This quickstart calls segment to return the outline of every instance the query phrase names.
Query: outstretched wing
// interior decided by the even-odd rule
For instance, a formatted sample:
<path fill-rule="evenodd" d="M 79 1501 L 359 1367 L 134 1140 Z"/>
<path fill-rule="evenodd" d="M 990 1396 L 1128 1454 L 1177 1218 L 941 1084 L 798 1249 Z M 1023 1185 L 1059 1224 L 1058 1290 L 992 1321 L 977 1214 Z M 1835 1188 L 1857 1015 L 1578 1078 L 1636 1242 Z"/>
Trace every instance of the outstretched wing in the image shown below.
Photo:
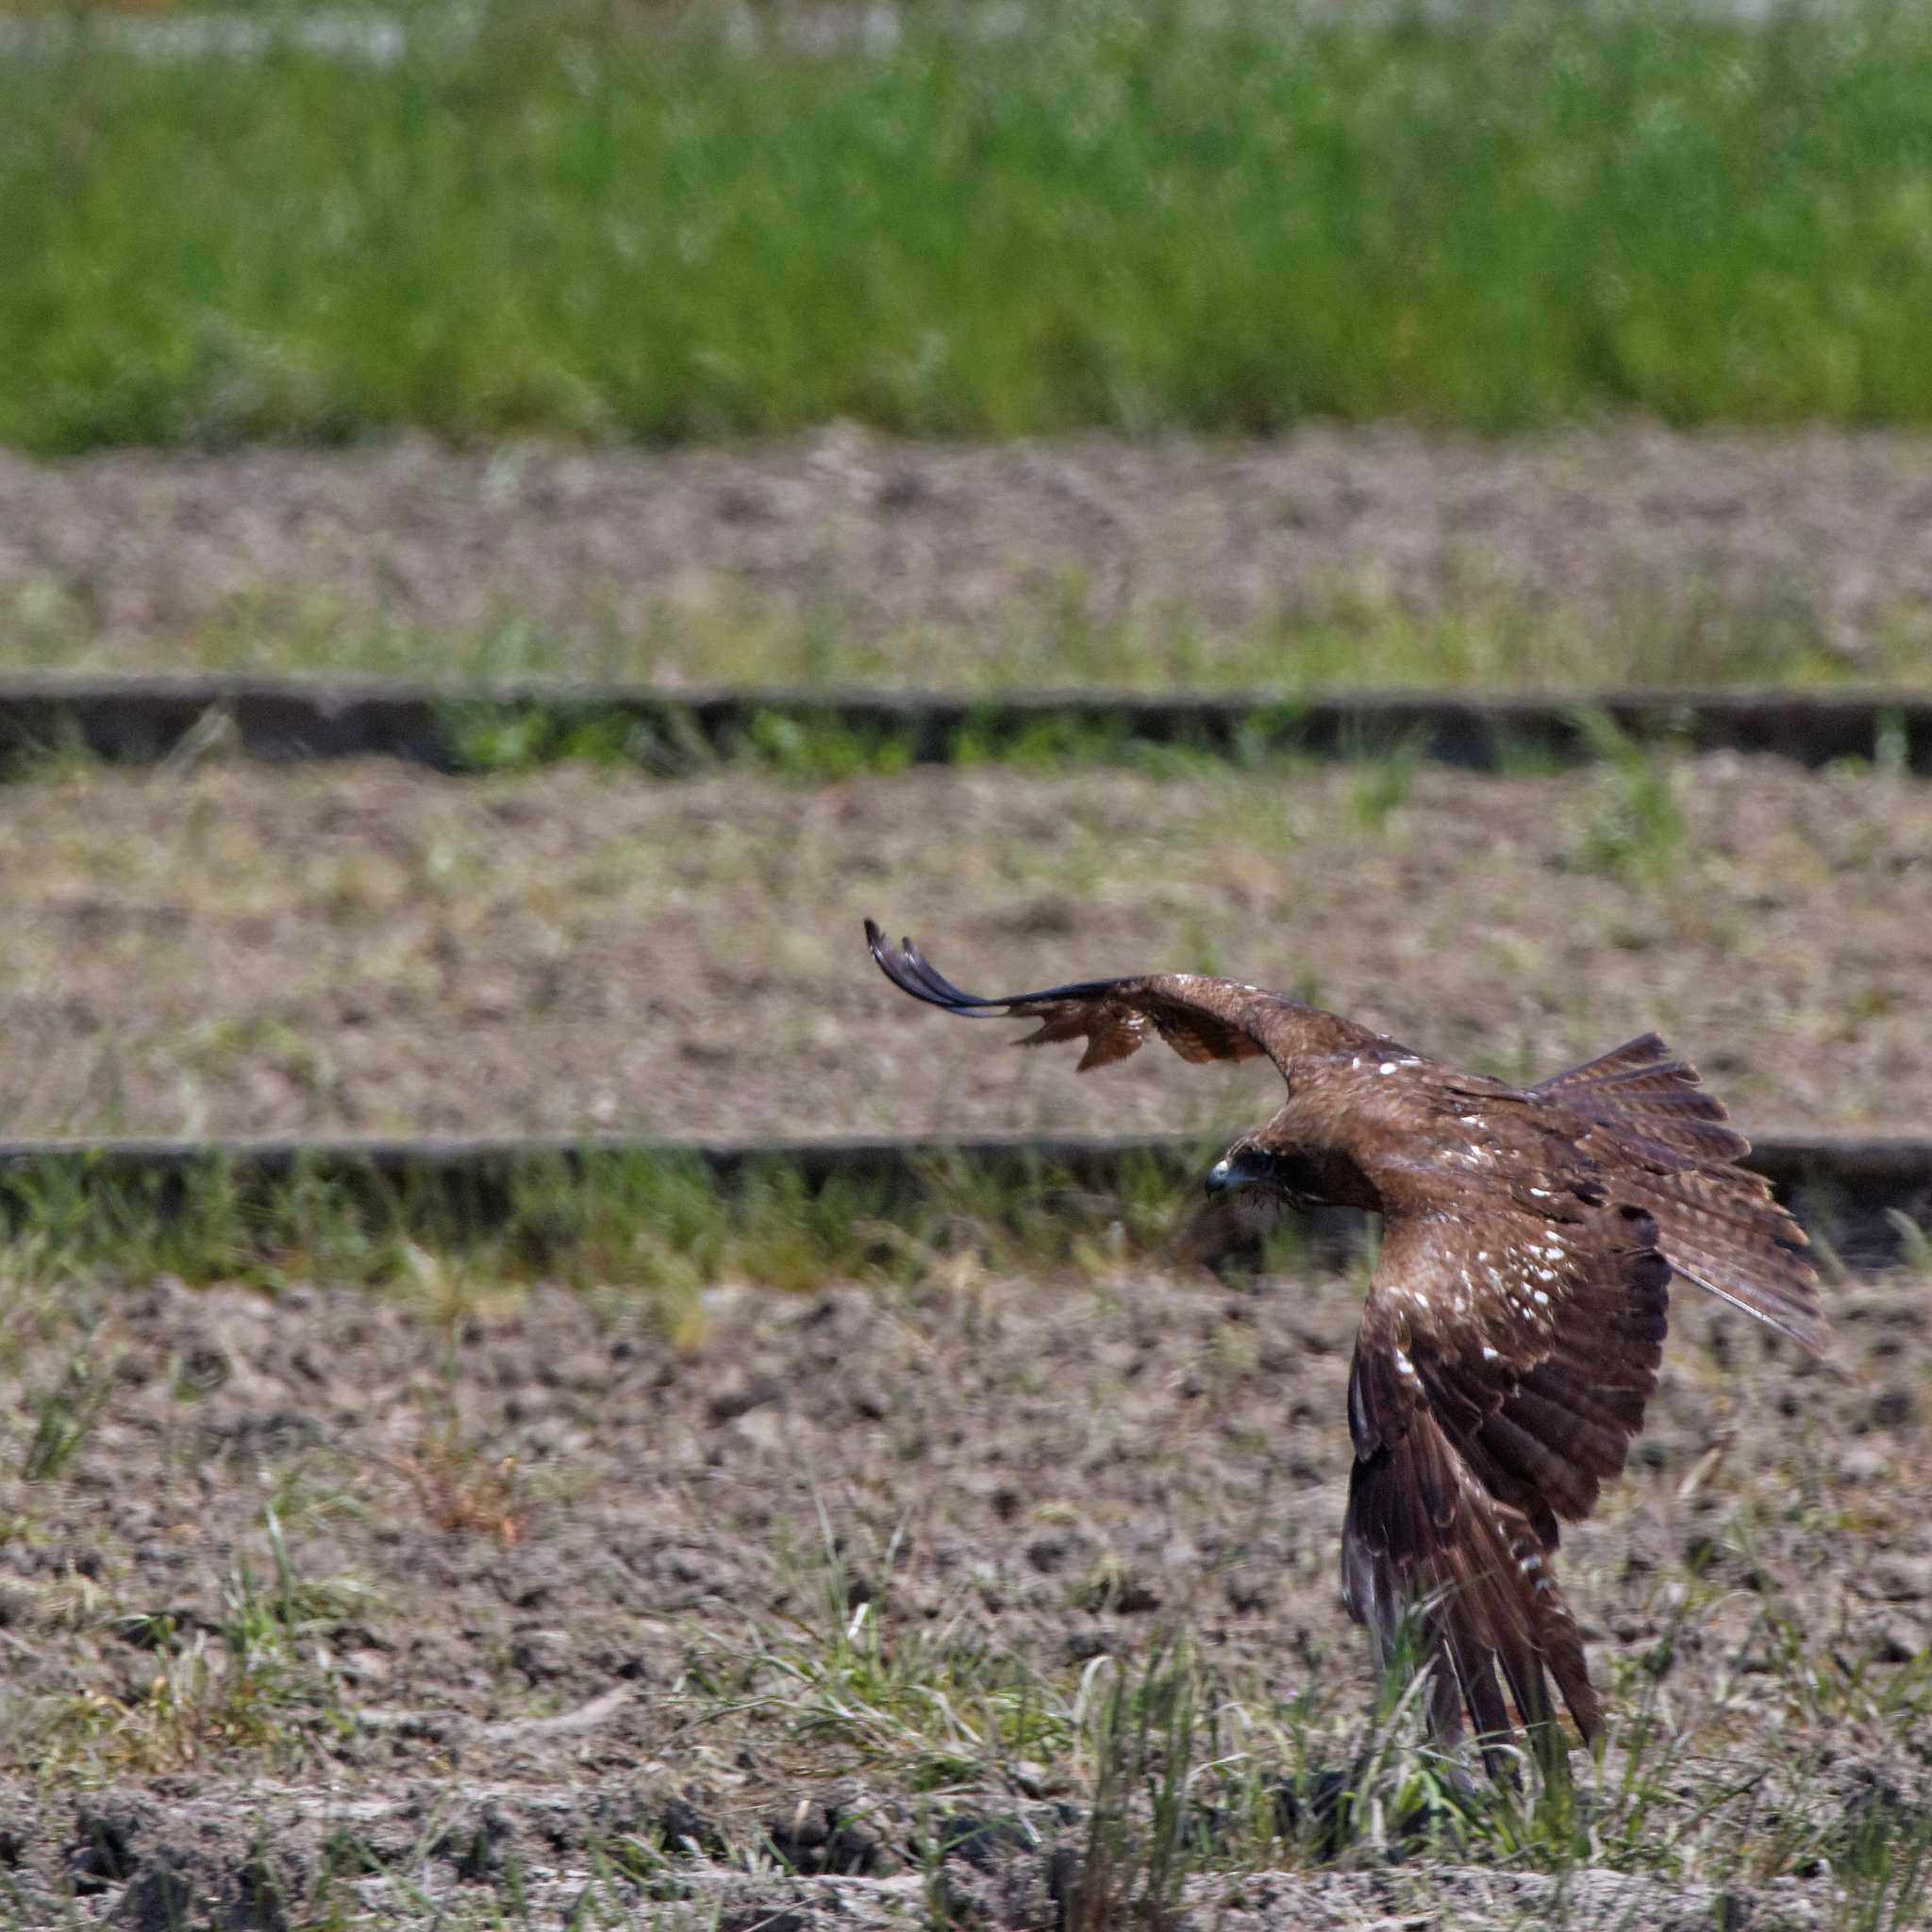
<path fill-rule="evenodd" d="M 1077 1068 L 1081 1072 L 1124 1058 L 1138 1050 L 1151 1030 L 1191 1064 L 1270 1057 L 1281 1068 L 1294 1054 L 1372 1037 L 1350 1023 L 1251 986 L 1197 974 L 1161 974 L 1069 984 L 1029 993 L 987 997 L 967 993 L 940 974 L 909 938 L 892 947 L 875 923 L 868 919 L 864 926 L 871 954 L 891 982 L 916 999 L 963 1017 L 1035 1019 L 1039 1028 L 1016 1043 L 1029 1046 L 1082 1039 L 1088 1043 Z"/>
<path fill-rule="evenodd" d="M 1602 1481 L 1620 1473 L 1655 1384 L 1664 1337 L 1671 1265 L 1657 1246 L 1657 1224 L 1643 1208 L 1617 1200 L 1596 1175 L 1581 1168 L 1567 1185 L 1552 1174 L 1547 1205 L 1517 1202 L 1506 1189 L 1465 1185 L 1460 1198 L 1390 1217 L 1352 1367 L 1348 1407 L 1356 1453 L 1343 1539 L 1343 1596 L 1386 1659 L 1409 1622 L 1425 1652 L 1439 1720 L 1466 1709 L 1493 1770 L 1515 1720 L 1535 1728 L 1552 1720 L 1551 1677 L 1586 1739 L 1597 1732 L 1601 1715 L 1578 1633 L 1551 1571 L 1560 1519 L 1579 1520 L 1593 1508 Z"/>

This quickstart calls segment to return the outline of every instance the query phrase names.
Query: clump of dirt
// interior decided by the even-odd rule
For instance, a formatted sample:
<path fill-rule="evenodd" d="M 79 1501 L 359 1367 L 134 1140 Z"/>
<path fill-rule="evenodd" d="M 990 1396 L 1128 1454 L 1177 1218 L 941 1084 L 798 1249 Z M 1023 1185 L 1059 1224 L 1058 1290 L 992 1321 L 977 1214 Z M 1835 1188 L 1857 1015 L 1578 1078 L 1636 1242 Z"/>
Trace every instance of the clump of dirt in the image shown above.
<path fill-rule="evenodd" d="M 1348 1457 L 1342 1391 L 1359 1287 L 1330 1275 L 1263 1280 L 1247 1288 L 1122 1274 L 1048 1283 L 963 1279 L 902 1297 L 845 1290 L 796 1301 L 719 1288 L 679 1347 L 623 1291 L 490 1296 L 439 1323 L 352 1292 L 9 1284 L 0 1411 L 6 1884 L 25 1924 L 69 1911 L 133 1925 L 295 1926 L 333 1913 L 581 1912 L 581 1923 L 831 1925 L 1054 1924 L 1087 1869 L 1095 1743 L 1079 1698 L 1186 1640 L 1229 1752 L 1320 1814 L 1358 1748 L 1373 1684 L 1334 1578 Z M 1656 1811 L 1628 1848 L 1608 1836 L 1561 1893 L 1616 1924 L 1830 1924 L 1857 1874 L 1842 1847 L 1926 1816 L 1932 1750 L 1923 1659 L 1932 1637 L 1932 1533 L 1924 1517 L 1924 1282 L 1897 1274 L 1836 1293 L 1837 1351 L 1823 1369 L 1682 1290 L 1663 1383 L 1630 1473 L 1568 1541 L 1562 1569 L 1613 1712 L 1611 1772 L 1583 1801 L 1615 1820 L 1618 1768 L 1647 1748 Z M 1259 1871 L 1217 1866 L 1211 1836 L 1193 1842 L 1183 1924 L 1344 1925 L 1427 1906 L 1484 1924 L 1548 1911 L 1555 1879 L 1435 1854 L 1320 1855 L 1326 1825 L 1291 1828 Z M 77 1374 L 106 1394 L 60 1437 L 48 1431 Z M 491 1501 L 473 1515 L 437 1503 L 470 1482 Z"/>

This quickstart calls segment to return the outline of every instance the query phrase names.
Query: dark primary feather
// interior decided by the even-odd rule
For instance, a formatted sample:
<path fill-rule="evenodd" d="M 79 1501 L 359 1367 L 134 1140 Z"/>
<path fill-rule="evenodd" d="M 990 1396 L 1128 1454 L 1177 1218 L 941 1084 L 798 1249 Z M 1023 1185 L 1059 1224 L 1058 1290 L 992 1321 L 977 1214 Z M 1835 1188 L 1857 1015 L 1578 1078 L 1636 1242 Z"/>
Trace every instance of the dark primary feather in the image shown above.
<path fill-rule="evenodd" d="M 937 972 L 912 940 L 905 937 L 896 948 L 890 943 L 876 923 L 868 919 L 864 926 L 872 956 L 891 981 L 912 997 L 971 1018 L 1010 1017 L 1014 1009 L 1066 1001 L 1087 1001 L 1105 996 L 1117 986 L 1131 983 L 1100 981 L 1059 987 L 1029 994 L 987 998 L 965 992 Z"/>
<path fill-rule="evenodd" d="M 1624 1461 L 1657 1381 L 1673 1270 L 1815 1350 L 1825 1333 L 1805 1235 L 1760 1178 L 1737 1164 L 1750 1148 L 1691 1069 L 1651 1033 L 1528 1090 L 1447 1068 L 1347 1021 L 1247 985 L 1186 974 L 1091 981 L 993 999 L 968 994 L 940 974 L 909 941 L 892 948 L 868 921 L 867 941 L 885 975 L 915 998 L 967 1016 L 1035 1019 L 1027 1043 L 1084 1039 L 1082 1069 L 1126 1057 L 1153 1031 L 1191 1061 L 1270 1057 L 1288 1084 L 1283 1107 L 1232 1150 L 1291 1190 L 1382 1212 L 1385 1233 L 1347 1390 L 1355 1457 L 1341 1549 L 1344 1596 L 1385 1657 L 1413 1622 L 1427 1650 L 1432 1722 L 1446 1735 L 1469 1719 L 1493 1766 L 1514 1723 L 1553 1739 L 1551 1681 L 1586 1738 L 1602 1721 L 1578 1633 L 1552 1574 L 1561 1521 L 1584 1518 Z"/>

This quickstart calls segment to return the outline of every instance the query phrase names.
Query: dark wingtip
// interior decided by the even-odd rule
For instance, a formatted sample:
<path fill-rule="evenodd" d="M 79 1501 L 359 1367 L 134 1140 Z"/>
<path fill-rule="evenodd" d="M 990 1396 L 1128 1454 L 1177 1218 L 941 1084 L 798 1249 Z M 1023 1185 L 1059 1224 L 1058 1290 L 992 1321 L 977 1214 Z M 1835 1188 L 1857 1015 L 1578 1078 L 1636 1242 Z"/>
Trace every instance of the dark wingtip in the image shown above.
<path fill-rule="evenodd" d="M 872 957 L 885 974 L 894 984 L 910 991 L 907 984 L 907 974 L 917 953 L 909 940 L 902 940 L 898 948 L 892 945 L 876 921 L 867 918 L 864 923 L 867 942 Z"/>
<path fill-rule="evenodd" d="M 887 978 L 903 991 L 925 1003 L 969 1017 L 983 1018 L 999 1017 L 999 1009 L 1012 1003 L 1002 999 L 985 999 L 962 991 L 933 969 L 914 941 L 908 936 L 894 947 L 875 922 L 867 918 L 865 927 L 870 953 Z"/>
<path fill-rule="evenodd" d="M 903 991 L 925 1003 L 958 1010 L 961 1002 L 974 1005 L 970 995 L 963 995 L 938 976 L 926 964 L 918 948 L 908 937 L 895 947 L 888 941 L 882 928 L 872 919 L 865 920 L 866 936 L 872 956 L 887 978 Z"/>

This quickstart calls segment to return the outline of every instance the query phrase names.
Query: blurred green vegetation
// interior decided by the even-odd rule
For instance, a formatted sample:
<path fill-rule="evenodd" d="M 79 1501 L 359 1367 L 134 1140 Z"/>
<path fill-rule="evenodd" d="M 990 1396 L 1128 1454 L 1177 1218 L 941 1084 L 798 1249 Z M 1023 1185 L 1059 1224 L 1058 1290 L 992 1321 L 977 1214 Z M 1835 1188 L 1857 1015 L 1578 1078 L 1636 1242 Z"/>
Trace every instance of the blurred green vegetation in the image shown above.
<path fill-rule="evenodd" d="M 817 1186 L 783 1157 L 753 1160 L 727 1176 L 679 1152 L 597 1151 L 509 1162 L 500 1174 L 423 1167 L 396 1175 L 369 1164 L 306 1157 L 276 1176 L 213 1156 L 174 1173 L 106 1167 L 85 1152 L 17 1165 L 0 1175 L 0 1278 L 56 1283 L 105 1275 L 137 1282 L 165 1273 L 192 1283 L 242 1282 L 273 1290 L 308 1278 L 347 1281 L 418 1296 L 450 1289 L 444 1278 L 514 1285 L 547 1279 L 644 1302 L 675 1331 L 699 1322 L 701 1291 L 726 1279 L 789 1291 L 816 1291 L 841 1280 L 907 1284 L 1024 1271 L 1102 1273 L 1129 1261 L 1193 1265 L 1189 1216 L 1198 1206 L 1198 1176 L 1217 1151 L 1205 1141 L 1197 1153 L 1127 1155 L 1111 1185 L 1094 1186 L 1024 1149 L 1002 1160 L 973 1162 L 940 1155 L 908 1172 L 835 1176 Z M 1304 1259 L 1299 1224 L 1287 1223 L 1241 1250 L 1241 1266 Z"/>
<path fill-rule="evenodd" d="M 1642 584 L 1593 609 L 1500 588 L 1457 593 L 1439 608 L 1409 608 L 1392 596 L 1311 590 L 1310 606 L 1232 625 L 1174 607 L 1120 616 L 1096 612 L 1085 586 L 1008 598 L 987 621 L 880 625 L 827 603 L 803 608 L 740 596 L 715 608 L 664 604 L 641 619 L 616 609 L 545 623 L 508 609 L 491 622 L 444 628 L 374 613 L 325 586 L 275 586 L 235 595 L 204 618 L 154 632 L 104 630 L 83 595 L 43 578 L 0 603 L 0 674 L 248 673 L 330 677 L 357 675 L 423 678 L 458 692 L 524 680 L 768 685 L 820 691 L 865 685 L 991 694 L 1019 686 L 1296 694 L 1349 687 L 1583 691 L 1630 686 L 1926 684 L 1932 673 L 1921 612 L 1885 611 L 1857 654 L 1835 644 L 1824 608 L 1804 587 L 1777 581 L 1733 596 L 1688 580 L 1671 593 Z"/>
<path fill-rule="evenodd" d="M 83 31 L 61 52 L 0 63 L 0 441 L 46 454 L 120 443 L 342 437 L 410 424 L 459 438 L 534 430 L 671 441 L 783 432 L 842 415 L 911 435 L 1008 436 L 1105 426 L 1268 432 L 1314 415 L 1509 430 L 1629 408 L 1678 423 L 1923 423 L 1932 418 L 1932 13 L 1864 3 L 1741 25 L 1649 8 L 1507 10 L 1479 26 L 1302 22 L 1260 6 L 1042 8 L 1005 26 L 910 10 L 888 44 L 801 51 L 776 30 L 732 37 L 608 6 L 497 7 L 468 32 L 418 33 L 390 68 L 337 61 L 285 42 L 261 59 L 143 59 Z"/>

